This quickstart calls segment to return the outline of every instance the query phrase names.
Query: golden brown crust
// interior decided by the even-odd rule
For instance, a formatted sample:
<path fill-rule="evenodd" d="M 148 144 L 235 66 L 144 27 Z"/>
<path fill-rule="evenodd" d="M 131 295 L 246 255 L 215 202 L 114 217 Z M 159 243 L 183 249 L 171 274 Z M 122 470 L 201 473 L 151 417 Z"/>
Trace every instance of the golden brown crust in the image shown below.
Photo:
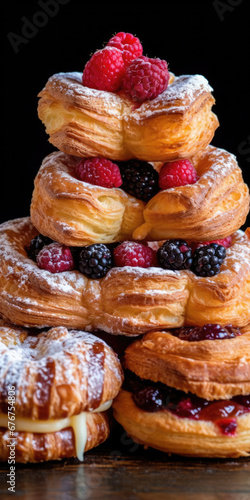
<path fill-rule="evenodd" d="M 242 335 L 229 340 L 209 340 L 192 342 L 181 340 L 167 332 L 151 332 L 143 336 L 143 338 L 134 342 L 126 349 L 124 359 L 124 366 L 142 378 L 151 380 L 155 382 L 160 382 L 185 392 L 191 392 L 202 398 L 210 400 L 229 399 L 236 395 L 243 394 L 247 396 L 250 392 L 250 326 L 242 328 Z"/>
<path fill-rule="evenodd" d="M 80 246 L 96 243 L 108 243 L 130 239 L 153 239 L 157 240 L 180 237 L 194 241 L 211 240 L 225 237 L 232 234 L 245 222 L 249 207 L 249 194 L 247 185 L 243 183 L 242 174 L 234 156 L 221 149 L 209 146 L 204 152 L 194 158 L 193 162 L 200 177 L 197 183 L 161 191 L 147 203 L 132 197 L 119 188 L 110 189 L 91 185 L 75 178 L 74 169 L 79 159 L 57 151 L 46 157 L 36 177 L 31 206 L 31 219 L 38 231 L 65 245 Z"/>
<path fill-rule="evenodd" d="M 177 187 L 161 191 L 148 202 L 143 212 L 144 224 L 133 232 L 133 238 L 157 240 L 172 238 L 182 238 L 194 241 L 205 241 L 223 238 L 229 236 L 244 224 L 249 210 L 249 190 L 243 180 L 241 170 L 237 164 L 235 156 L 221 149 L 209 146 L 206 150 L 194 157 L 192 162 L 200 178 L 195 184 Z"/>
<path fill-rule="evenodd" d="M 127 194 L 121 189 L 116 188 L 110 189 L 91 185 L 77 179 L 74 174 L 74 169 L 80 159 L 60 152 L 55 152 L 45 158 L 41 167 L 36 177 L 31 206 L 31 219 L 36 228 L 43 234 L 63 244 L 73 246 L 82 246 L 94 243 L 107 243 L 131 239 L 133 231 L 143 222 L 143 210 L 145 203 Z"/>
<path fill-rule="evenodd" d="M 121 390 L 113 404 L 113 410 L 115 419 L 121 424 L 129 435 L 138 443 L 158 449 L 168 453 L 175 453 L 190 456 L 217 457 L 231 457 L 248 456 L 250 451 L 250 413 L 237 417 L 237 433 L 233 436 L 227 436 L 222 434 L 214 423 L 210 421 L 199 421 L 186 418 L 179 418 L 167 411 L 160 411 L 153 413 L 145 412 L 136 406 L 129 392 Z"/>
<path fill-rule="evenodd" d="M 86 332 L 71 330 L 61 327 L 54 328 L 34 336 L 29 335 L 21 330 L 14 328 L 10 336 L 9 331 L 10 327 L 2 323 L 0 330 L 0 413 L 7 413 L 8 403 L 8 388 L 11 386 L 15 387 L 15 411 L 16 417 L 23 417 L 35 420 L 61 419 L 87 411 L 94 410 L 104 403 L 111 400 L 117 395 L 123 380 L 123 376 L 121 366 L 117 356 L 105 342 Z"/>
<path fill-rule="evenodd" d="M 166 90 L 155 99 L 141 104 L 139 108 L 135 108 L 135 104 L 122 95 L 88 88 L 82 85 L 81 73 L 60 73 L 52 76 L 48 81 L 45 87 L 39 94 L 38 115 L 46 127 L 50 142 L 60 150 L 66 153 L 82 157 L 101 156 L 116 160 L 125 160 L 133 157 L 148 161 L 166 161 L 191 156 L 198 151 L 204 149 L 211 141 L 218 124 L 218 118 L 211 112 L 211 108 L 215 101 L 211 93 L 211 88 L 205 78 L 199 75 L 177 77 L 171 79 L 171 83 Z"/>
<path fill-rule="evenodd" d="M 175 272 L 153 267 L 148 269 L 128 267 L 111 269 L 104 278 L 97 280 L 90 280 L 77 271 L 71 271 L 55 274 L 39 269 L 35 263 L 27 257 L 25 248 L 36 233 L 28 217 L 3 224 L 0 228 L 0 256 L 2 264 L 0 271 L 0 312 L 3 316 L 16 324 L 27 326 L 67 326 L 75 328 L 98 328 L 114 334 L 135 335 L 155 330 L 177 327 L 185 324 L 194 325 L 202 325 L 209 322 L 224 325 L 246 326 L 250 321 L 250 244 L 248 236 L 238 230 L 232 237 L 232 245 L 227 251 L 227 256 L 221 267 L 221 273 L 211 278 L 202 278 L 189 271 L 181 271 Z"/>
<path fill-rule="evenodd" d="M 45 433 L 14 432 L 15 446 L 15 461 L 19 463 L 38 462 L 76 457 L 75 437 L 73 429 L 70 427 L 57 432 Z M 102 413 L 88 413 L 86 422 L 87 424 L 87 440 L 85 448 L 85 452 L 97 446 L 103 442 L 108 438 L 110 429 L 109 424 L 109 418 L 107 412 Z M 8 446 L 13 440 L 13 436 L 10 436 L 8 430 L 0 429 L 0 461 L 7 461 L 10 455 L 10 449 Z"/>

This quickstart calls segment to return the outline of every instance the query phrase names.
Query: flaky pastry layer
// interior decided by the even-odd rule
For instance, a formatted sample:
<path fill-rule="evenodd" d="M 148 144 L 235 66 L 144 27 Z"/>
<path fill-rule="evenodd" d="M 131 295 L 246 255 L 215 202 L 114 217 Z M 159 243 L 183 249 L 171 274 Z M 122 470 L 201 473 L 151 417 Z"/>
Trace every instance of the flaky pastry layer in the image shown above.
<path fill-rule="evenodd" d="M 220 273 L 213 277 L 202 278 L 187 270 L 176 272 L 155 267 L 146 269 L 133 267 L 112 268 L 105 277 L 98 280 L 90 280 L 77 271 L 69 271 L 55 274 L 39 269 L 35 262 L 28 258 L 25 249 L 37 232 L 28 217 L 7 222 L 0 227 L 0 313 L 15 324 L 26 326 L 67 326 L 74 328 L 101 329 L 111 333 L 135 336 L 149 331 L 188 325 L 202 325 L 206 323 L 231 324 L 242 327 L 250 323 L 250 241 L 245 233 L 238 231 L 232 236 L 232 244 L 222 265 Z"/>
<path fill-rule="evenodd" d="M 237 417 L 237 433 L 233 436 L 229 436 L 223 435 L 212 421 L 196 420 L 177 417 L 166 410 L 153 413 L 146 412 L 137 407 L 133 401 L 131 393 L 121 390 L 113 404 L 113 411 L 115 419 L 120 423 L 129 435 L 138 443 L 158 449 L 168 453 L 173 453 L 190 456 L 215 457 L 233 457 L 248 456 L 250 451 L 250 413 Z"/>
<path fill-rule="evenodd" d="M 182 340 L 166 331 L 148 333 L 141 339 L 134 342 L 126 349 L 124 357 L 124 367 L 132 371 L 141 378 L 163 383 L 176 389 L 195 394 L 200 397 L 208 400 L 229 399 L 236 395 L 250 395 L 250 326 L 242 327 L 242 335 L 231 339 L 198 341 L 192 342 Z"/>
<path fill-rule="evenodd" d="M 45 158 L 41 167 L 36 177 L 31 206 L 31 219 L 36 228 L 43 234 L 65 245 L 78 246 L 89 245 L 95 243 L 107 243 L 131 239 L 134 230 L 143 223 L 143 210 L 145 203 L 127 194 L 121 189 L 116 188 L 110 189 L 92 185 L 77 179 L 74 174 L 75 167 L 79 161 L 78 157 L 69 156 L 60 152 L 55 152 Z"/>
<path fill-rule="evenodd" d="M 197 183 L 160 191 L 147 204 L 125 193 L 124 189 L 116 188 L 110 189 L 92 185 L 75 178 L 74 169 L 80 159 L 57 151 L 46 157 L 36 177 L 31 206 L 31 220 L 39 232 L 63 244 L 74 246 L 81 246 L 96 243 L 108 243 L 130 239 L 161 240 L 171 238 L 184 238 L 194 241 L 211 240 L 226 237 L 234 232 L 245 222 L 249 208 L 249 190 L 243 180 L 241 171 L 233 155 L 215 147 L 209 146 L 204 152 L 194 158 L 193 162 L 200 177 Z"/>
<path fill-rule="evenodd" d="M 57 327 L 33 336 L 17 328 L 12 329 L 1 320 L 0 329 L 0 413 L 8 414 L 8 397 L 9 387 L 15 387 L 15 416 L 36 420 L 61 419 L 93 410 L 115 397 L 120 389 L 123 379 L 122 369 L 117 356 L 105 342 L 86 332 L 72 330 L 62 327 Z"/>
<path fill-rule="evenodd" d="M 51 143 L 61 151 L 81 157 L 101 156 L 116 160 L 124 160 L 134 158 L 150 161 L 164 161 L 188 157 L 203 149 L 210 143 L 219 124 L 216 116 L 210 111 L 215 101 L 211 93 L 212 89 L 205 78 L 200 75 L 186 75 L 175 78 L 171 77 L 171 83 L 165 91 L 152 101 L 146 101 L 137 107 L 134 102 L 120 94 L 92 89 L 82 86 L 82 73 L 70 72 L 53 75 L 48 81 L 45 87 L 39 94 L 38 115 L 44 124 Z"/>
<path fill-rule="evenodd" d="M 9 446 L 15 439 L 15 462 L 19 463 L 36 462 L 40 462 L 52 460 L 58 460 L 76 457 L 75 435 L 73 429 L 69 427 L 58 432 L 46 433 L 14 432 L 14 437 L 6 430 L 0 428 L 0 461 L 8 461 L 10 454 L 10 450 Z M 85 452 L 101 444 L 108 438 L 110 430 L 108 413 L 88 413 L 86 421 L 87 429 L 87 439 L 85 447 Z"/>
<path fill-rule="evenodd" d="M 249 190 L 242 177 L 242 173 L 237 163 L 235 156 L 222 149 L 209 146 L 203 151 L 191 159 L 200 179 L 196 183 L 162 190 L 149 201 L 143 210 L 144 223 L 133 232 L 133 239 L 144 239 L 159 240 L 171 238 L 182 238 L 194 241 L 205 241 L 223 238 L 232 234 L 244 224 L 249 210 Z"/>

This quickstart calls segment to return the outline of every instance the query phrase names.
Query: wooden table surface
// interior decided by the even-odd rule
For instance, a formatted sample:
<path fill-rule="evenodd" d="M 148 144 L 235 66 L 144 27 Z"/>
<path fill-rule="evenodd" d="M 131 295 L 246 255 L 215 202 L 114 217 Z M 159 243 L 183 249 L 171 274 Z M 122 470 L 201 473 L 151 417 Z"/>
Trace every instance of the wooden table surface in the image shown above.
<path fill-rule="evenodd" d="M 114 431 L 112 438 L 99 447 L 86 453 L 84 463 L 80 463 L 76 460 L 69 460 L 61 462 L 50 462 L 37 465 L 33 464 L 24 465 L 16 464 L 16 493 L 7 493 L 7 473 L 10 467 L 6 464 L 0 465 L 0 499 L 4 500 L 11 496 L 23 500 L 50 500 L 54 499 L 67 500 L 83 500 L 87 499 L 100 500 L 138 500 L 161 500 L 165 499 L 172 500 L 250 500 L 250 459 L 195 459 L 176 456 L 169 456 L 159 451 L 150 449 L 146 450 L 132 441 L 118 426 Z"/>

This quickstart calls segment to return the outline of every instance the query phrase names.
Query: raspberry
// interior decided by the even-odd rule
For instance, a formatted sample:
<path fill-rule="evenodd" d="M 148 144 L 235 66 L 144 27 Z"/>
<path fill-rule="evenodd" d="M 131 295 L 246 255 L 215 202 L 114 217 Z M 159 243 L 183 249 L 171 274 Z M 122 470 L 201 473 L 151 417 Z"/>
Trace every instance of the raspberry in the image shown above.
<path fill-rule="evenodd" d="M 150 164 L 145 161 L 135 160 L 131 160 L 123 163 L 119 163 L 121 175 L 123 180 L 122 189 L 129 194 L 133 196 L 146 202 L 150 200 L 159 190 L 158 183 L 158 174 L 156 170 Z"/>
<path fill-rule="evenodd" d="M 47 245 L 48 245 L 54 241 L 49 238 L 49 237 L 44 236 L 40 234 L 36 236 L 30 241 L 30 245 L 27 247 L 25 249 L 29 258 L 36 262 L 37 256 L 42 248 Z"/>
<path fill-rule="evenodd" d="M 108 271 L 112 266 L 112 259 L 111 252 L 107 246 L 103 244 L 95 244 L 84 247 L 79 254 L 78 267 L 79 271 L 88 277 L 92 279 L 98 279 L 106 275 Z"/>
<path fill-rule="evenodd" d="M 154 257 L 155 255 L 153 250 L 149 247 L 140 243 L 129 241 L 125 241 L 115 248 L 114 253 L 114 260 L 115 266 L 120 267 L 129 266 L 136 267 L 140 267 L 147 268 L 153 266 L 154 262 Z"/>
<path fill-rule="evenodd" d="M 208 245 L 212 243 L 216 243 L 216 244 L 224 246 L 225 248 L 229 248 L 231 246 L 232 242 L 232 238 L 233 237 L 229 236 L 223 239 L 214 240 L 203 242 L 196 243 L 192 243 L 192 247 L 193 251 L 197 248 Z"/>
<path fill-rule="evenodd" d="M 74 262 L 72 254 L 70 248 L 55 242 L 54 242 L 42 248 L 37 256 L 37 264 L 40 269 L 48 270 L 52 273 L 55 273 L 72 270 L 74 267 Z"/>
<path fill-rule="evenodd" d="M 121 51 L 113 47 L 105 47 L 104 49 L 96 51 L 88 62 L 87 62 L 83 71 L 82 80 L 83 85 L 91 88 L 113 92 L 115 92 L 121 87 L 122 79 L 124 75 L 124 63 Z"/>
<path fill-rule="evenodd" d="M 242 335 L 238 327 L 234 328 L 234 327 L 230 325 L 223 327 L 217 324 L 206 324 L 201 327 L 183 327 L 175 329 L 172 334 L 182 340 L 189 341 L 189 342 L 206 340 L 227 339 L 235 338 L 237 336 Z"/>
<path fill-rule="evenodd" d="M 220 272 L 220 267 L 226 255 L 226 249 L 224 246 L 214 243 L 204 246 L 198 247 L 195 251 L 193 255 L 193 259 L 192 270 L 196 275 L 204 277 L 210 276 L 214 276 Z"/>
<path fill-rule="evenodd" d="M 95 158 L 83 159 L 77 164 L 75 169 L 75 173 L 78 179 L 82 181 L 87 182 L 93 185 L 97 185 L 108 188 L 118 187 L 122 185 L 122 180 L 119 168 L 116 164 L 109 160 L 104 158 L 94 157 Z"/>
<path fill-rule="evenodd" d="M 155 98 L 167 88 L 170 76 L 168 71 L 167 62 L 164 60 L 149 58 L 145 56 L 141 56 L 136 59 L 126 68 L 123 80 L 123 89 L 133 100 L 141 102 Z"/>
<path fill-rule="evenodd" d="M 158 261 L 160 266 L 164 269 L 176 270 L 187 269 L 191 268 L 192 262 L 192 251 L 191 249 L 184 240 L 172 239 L 173 240 L 168 240 L 158 249 L 157 254 Z"/>
<path fill-rule="evenodd" d="M 189 184 L 194 184 L 199 178 L 196 171 L 193 166 L 189 160 L 180 160 L 164 164 L 159 174 L 159 187 L 162 189 L 168 189 L 174 187 L 183 186 Z"/>
<path fill-rule="evenodd" d="M 136 37 L 129 33 L 119 32 L 108 41 L 107 46 L 111 46 L 121 50 L 124 62 L 126 68 L 133 60 L 142 55 L 143 49 L 140 40 Z"/>

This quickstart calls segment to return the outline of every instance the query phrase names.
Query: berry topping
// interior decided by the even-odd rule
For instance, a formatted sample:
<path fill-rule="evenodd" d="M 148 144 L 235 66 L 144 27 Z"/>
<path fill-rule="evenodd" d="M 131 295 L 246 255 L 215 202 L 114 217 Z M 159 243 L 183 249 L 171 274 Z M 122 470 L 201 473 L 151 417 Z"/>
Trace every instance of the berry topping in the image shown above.
<path fill-rule="evenodd" d="M 152 386 L 147 386 L 137 392 L 136 391 L 133 395 L 133 399 L 137 406 L 149 412 L 155 412 L 161 409 L 163 405 L 162 394 L 161 396 L 160 390 L 156 387 Z"/>
<path fill-rule="evenodd" d="M 42 248 L 37 256 L 37 264 L 40 269 L 48 270 L 52 273 L 57 273 L 74 269 L 74 262 L 72 254 L 70 248 L 55 242 L 54 242 Z"/>
<path fill-rule="evenodd" d="M 107 46 L 111 46 L 121 50 L 125 66 L 126 67 L 135 59 L 142 55 L 143 49 L 140 40 L 136 37 L 129 33 L 119 32 L 108 41 Z"/>
<path fill-rule="evenodd" d="M 135 160 L 131 160 L 123 163 L 121 162 L 119 163 L 122 180 L 123 180 L 122 189 L 129 194 L 133 196 L 146 202 L 150 200 L 159 190 L 158 185 L 158 172 L 150 164 L 145 161 Z"/>
<path fill-rule="evenodd" d="M 111 253 L 109 249 L 106 245 L 102 244 L 95 244 L 84 247 L 79 254 L 78 267 L 79 271 L 85 275 L 89 278 L 94 279 L 98 279 L 106 275 L 108 271 L 112 265 L 112 258 Z"/>
<path fill-rule="evenodd" d="M 157 252 L 157 256 L 158 262 L 161 267 L 165 269 L 175 270 L 188 269 L 192 266 L 192 250 L 184 240 L 180 239 L 171 239 L 173 240 L 168 240 L 159 248 Z"/>
<path fill-rule="evenodd" d="M 199 247 L 208 245 L 212 243 L 216 243 L 216 244 L 224 246 L 225 248 L 229 248 L 231 246 L 232 242 L 232 238 L 233 237 L 229 236 L 223 239 L 214 240 L 203 242 L 196 243 L 192 243 L 192 247 L 193 251 L 197 248 Z"/>
<path fill-rule="evenodd" d="M 172 331 L 172 334 L 182 340 L 191 342 L 196 341 L 224 339 L 230 339 L 235 337 L 241 335 L 240 328 L 235 328 L 230 325 L 223 327 L 217 324 L 206 324 L 201 327 L 184 327 L 178 328 Z"/>
<path fill-rule="evenodd" d="M 122 80 L 124 73 L 124 63 L 122 55 L 122 52 L 114 47 L 106 47 L 103 49 L 96 51 L 88 62 L 87 62 L 83 71 L 82 80 L 83 85 L 95 89 L 116 92 L 121 86 Z"/>
<path fill-rule="evenodd" d="M 155 255 L 154 251 L 149 247 L 141 243 L 134 242 L 130 241 L 125 241 L 115 248 L 114 253 L 114 262 L 116 267 L 122 267 L 127 266 L 148 268 L 154 265 Z"/>
<path fill-rule="evenodd" d="M 167 62 L 164 60 L 149 58 L 145 56 L 141 56 L 136 59 L 126 68 L 123 80 L 123 89 L 133 100 L 141 102 L 148 100 L 154 99 L 166 89 L 168 85 L 170 76 L 168 70 Z"/>
<path fill-rule="evenodd" d="M 41 234 L 39 234 L 31 240 L 30 245 L 27 247 L 25 249 L 27 253 L 28 257 L 36 262 L 37 258 L 37 256 L 42 248 L 45 246 L 50 244 L 53 240 Z"/>
<path fill-rule="evenodd" d="M 193 259 L 192 270 L 196 275 L 204 277 L 213 276 L 220 272 L 220 267 L 224 260 L 226 256 L 226 249 L 224 246 L 214 243 L 204 246 L 198 247 L 195 251 L 193 255 Z"/>
<path fill-rule="evenodd" d="M 75 171 L 76 177 L 82 181 L 92 184 L 108 188 L 118 187 L 122 185 L 122 180 L 119 168 L 116 164 L 109 160 L 104 158 L 94 157 L 95 158 L 83 159 L 76 165 Z"/>
<path fill-rule="evenodd" d="M 188 184 L 192 184 L 196 183 L 199 178 L 195 169 L 189 160 L 180 160 L 172 162 L 166 163 L 163 166 L 159 174 L 159 187 L 162 189 L 168 189 L 174 187 L 183 186 Z"/>

